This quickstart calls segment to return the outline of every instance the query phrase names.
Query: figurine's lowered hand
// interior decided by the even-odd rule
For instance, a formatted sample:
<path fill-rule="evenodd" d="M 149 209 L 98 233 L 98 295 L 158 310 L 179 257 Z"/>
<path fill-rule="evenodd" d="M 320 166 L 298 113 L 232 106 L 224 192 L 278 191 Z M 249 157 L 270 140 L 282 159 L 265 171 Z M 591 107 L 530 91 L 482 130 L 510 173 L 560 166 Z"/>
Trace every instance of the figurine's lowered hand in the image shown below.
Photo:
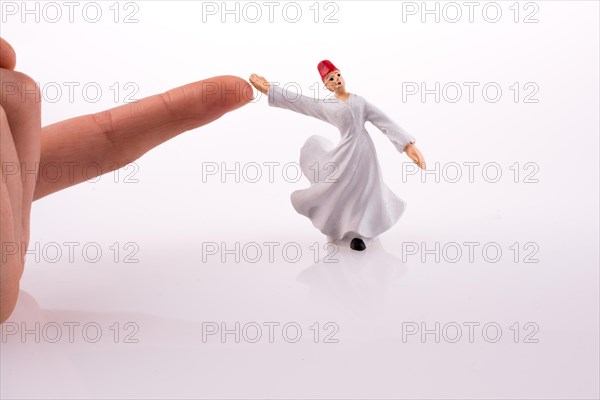
<path fill-rule="evenodd" d="M 419 150 L 413 143 L 409 143 L 409 144 L 405 146 L 404 150 L 408 157 L 423 170 L 427 168 L 426 167 L 425 161 L 423 156 Z"/>

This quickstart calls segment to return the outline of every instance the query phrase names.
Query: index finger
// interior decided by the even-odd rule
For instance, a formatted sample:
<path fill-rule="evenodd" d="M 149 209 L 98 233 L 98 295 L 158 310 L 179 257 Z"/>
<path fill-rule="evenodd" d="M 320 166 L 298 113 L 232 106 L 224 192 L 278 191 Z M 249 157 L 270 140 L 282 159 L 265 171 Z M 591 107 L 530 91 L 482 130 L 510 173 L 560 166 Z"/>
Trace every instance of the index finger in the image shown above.
<path fill-rule="evenodd" d="M 252 88 L 246 81 L 235 76 L 218 76 L 178 87 L 163 93 L 98 113 L 78 117 L 44 127 L 42 134 L 42 151 L 40 163 L 40 171 L 47 165 L 65 166 L 58 180 L 47 180 L 42 176 L 37 182 L 35 195 L 36 199 L 81 182 L 95 176 L 88 176 L 80 170 L 91 163 L 99 165 L 99 175 L 129 164 L 151 149 L 183 132 L 205 125 L 242 106 L 253 100 Z M 65 169 L 70 165 L 75 167 L 71 172 Z M 73 170 L 76 178 L 72 180 Z"/>

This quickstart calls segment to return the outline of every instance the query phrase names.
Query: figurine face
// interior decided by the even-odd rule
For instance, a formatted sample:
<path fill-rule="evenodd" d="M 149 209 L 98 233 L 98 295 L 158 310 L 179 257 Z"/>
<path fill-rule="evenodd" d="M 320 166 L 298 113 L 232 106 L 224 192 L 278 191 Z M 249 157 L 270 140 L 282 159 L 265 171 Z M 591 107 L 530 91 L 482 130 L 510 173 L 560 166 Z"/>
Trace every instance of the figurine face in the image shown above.
<path fill-rule="evenodd" d="M 345 90 L 345 81 L 341 74 L 339 70 L 335 70 L 326 75 L 324 80 L 324 84 L 326 88 L 333 92 L 341 90 Z"/>

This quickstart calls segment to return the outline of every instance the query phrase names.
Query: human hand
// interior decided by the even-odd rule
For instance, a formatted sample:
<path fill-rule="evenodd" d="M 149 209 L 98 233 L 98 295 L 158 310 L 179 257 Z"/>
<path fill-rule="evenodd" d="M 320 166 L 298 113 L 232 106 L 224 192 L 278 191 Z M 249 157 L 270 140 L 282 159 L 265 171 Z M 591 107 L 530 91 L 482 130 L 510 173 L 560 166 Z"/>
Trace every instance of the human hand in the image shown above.
<path fill-rule="evenodd" d="M 419 150 L 413 143 L 409 143 L 409 144 L 405 146 L 404 150 L 408 157 L 422 169 L 426 169 L 426 166 L 425 161 L 423 156 Z"/>
<path fill-rule="evenodd" d="M 251 84 L 259 91 L 264 94 L 267 94 L 268 91 L 271 85 L 271 84 L 267 82 L 267 80 L 263 77 L 253 73 L 250 77 L 249 79 Z"/>
<path fill-rule="evenodd" d="M 243 79 L 233 76 L 218 76 L 175 88 L 164 93 L 101 112 L 77 117 L 41 128 L 41 97 L 39 88 L 32 78 L 16 70 L 16 52 L 6 41 L 0 38 L 0 185 L 0 243 L 2 252 L 0 266 L 0 322 L 4 322 L 13 311 L 19 292 L 19 282 L 24 269 L 24 256 L 29 243 L 31 205 L 33 201 L 57 191 L 122 167 L 132 162 L 151 149 L 181 133 L 207 124 L 253 100 L 252 87 Z M 54 169 L 59 168 L 58 179 L 38 175 L 46 165 L 52 165 Z M 91 162 L 99 166 L 96 176 L 91 176 L 86 168 Z"/>

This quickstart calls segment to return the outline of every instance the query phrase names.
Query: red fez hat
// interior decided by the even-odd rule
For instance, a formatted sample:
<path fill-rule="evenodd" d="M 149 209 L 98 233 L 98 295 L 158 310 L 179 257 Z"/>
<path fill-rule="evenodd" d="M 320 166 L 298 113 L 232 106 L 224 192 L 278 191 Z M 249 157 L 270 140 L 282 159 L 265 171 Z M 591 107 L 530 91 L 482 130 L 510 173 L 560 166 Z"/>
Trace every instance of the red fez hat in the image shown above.
<path fill-rule="evenodd" d="M 322 80 L 326 77 L 326 75 L 333 71 L 337 70 L 339 69 L 335 67 L 331 61 L 327 60 L 322 60 L 318 65 L 318 70 Z"/>

